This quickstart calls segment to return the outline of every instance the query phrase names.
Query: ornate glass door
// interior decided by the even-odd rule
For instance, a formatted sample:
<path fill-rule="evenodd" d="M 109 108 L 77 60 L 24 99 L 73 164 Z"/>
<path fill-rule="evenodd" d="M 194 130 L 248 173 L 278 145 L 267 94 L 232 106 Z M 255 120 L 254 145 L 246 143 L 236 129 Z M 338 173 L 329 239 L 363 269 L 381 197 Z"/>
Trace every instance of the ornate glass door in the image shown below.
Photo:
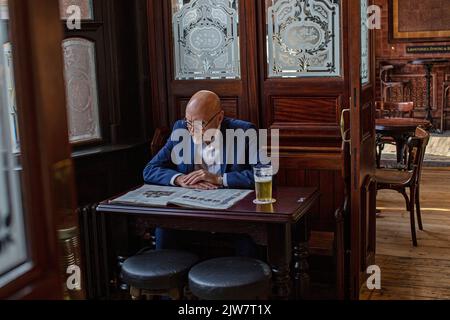
<path fill-rule="evenodd" d="M 62 280 L 60 271 L 67 273 L 59 267 L 62 260 L 59 254 L 58 241 L 58 229 L 76 228 L 78 224 L 75 208 L 73 170 L 70 151 L 65 103 L 65 96 L 63 58 L 61 45 L 62 35 L 58 0 L 40 1 L 16 0 L 12 1 L 0 0 L 0 78 L 0 299 L 62 299 L 63 288 L 79 292 L 78 288 L 73 289 Z M 34 12 L 31 19 L 29 12 Z M 81 275 L 76 277 L 81 280 Z"/>
<path fill-rule="evenodd" d="M 0 24 L 0 42 L 4 52 L 0 56 L 0 69 L 4 70 L 0 77 L 0 288 L 30 268 L 27 238 L 25 230 L 25 220 L 22 202 L 20 150 L 18 134 L 18 117 L 16 105 L 12 55 L 12 49 L 8 34 L 9 22 L 8 4 L 4 1 L 0 4 L 2 14 Z"/>

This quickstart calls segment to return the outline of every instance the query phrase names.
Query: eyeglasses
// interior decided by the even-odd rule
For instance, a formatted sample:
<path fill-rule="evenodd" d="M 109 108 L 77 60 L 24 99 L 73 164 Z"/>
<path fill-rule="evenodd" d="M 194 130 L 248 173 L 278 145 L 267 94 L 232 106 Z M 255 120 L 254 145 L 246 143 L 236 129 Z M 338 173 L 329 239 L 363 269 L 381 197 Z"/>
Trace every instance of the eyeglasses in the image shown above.
<path fill-rule="evenodd" d="M 186 125 L 188 130 L 192 132 L 194 130 L 195 124 L 196 124 L 200 121 L 190 121 L 186 118 L 185 117 L 184 121 Z M 223 111 L 220 111 L 214 115 L 210 120 L 206 122 L 204 121 L 201 122 L 201 129 L 204 130 L 208 127 L 208 125 Z"/>

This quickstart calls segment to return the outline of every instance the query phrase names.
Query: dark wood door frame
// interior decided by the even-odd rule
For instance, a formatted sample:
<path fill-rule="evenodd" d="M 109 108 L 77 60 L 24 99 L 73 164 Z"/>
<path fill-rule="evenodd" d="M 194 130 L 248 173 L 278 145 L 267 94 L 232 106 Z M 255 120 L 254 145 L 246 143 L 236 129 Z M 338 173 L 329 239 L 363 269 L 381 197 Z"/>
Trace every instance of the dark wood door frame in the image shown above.
<path fill-rule="evenodd" d="M 370 31 L 371 54 L 370 58 L 371 72 L 370 83 L 363 86 L 361 82 L 361 55 L 356 53 L 361 52 L 361 7 L 359 1 L 349 1 L 349 35 L 353 41 L 349 41 L 350 62 L 350 79 L 349 83 L 351 95 L 349 106 L 350 112 L 350 136 L 351 176 L 349 189 L 350 199 L 349 225 L 348 231 L 350 235 L 350 254 L 349 269 L 350 273 L 349 284 L 349 299 L 359 300 L 360 289 L 366 277 L 366 268 L 375 262 L 375 209 L 376 183 L 373 178 L 375 167 L 375 124 L 374 108 L 375 86 L 374 51 L 373 31 Z"/>
<path fill-rule="evenodd" d="M 58 0 L 16 0 L 9 1 L 11 36 L 15 66 L 15 76 L 22 156 L 23 174 L 22 185 L 26 223 L 26 230 L 29 246 L 31 269 L 18 277 L 0 290 L 0 299 L 62 299 L 62 282 L 56 229 L 79 225 L 75 213 L 75 200 L 72 163 L 70 159 L 71 149 L 68 142 L 62 50 L 61 46 L 62 34 Z M 61 168 L 65 169 L 64 181 L 57 181 L 56 176 Z M 57 187 L 65 187 L 63 192 Z"/>

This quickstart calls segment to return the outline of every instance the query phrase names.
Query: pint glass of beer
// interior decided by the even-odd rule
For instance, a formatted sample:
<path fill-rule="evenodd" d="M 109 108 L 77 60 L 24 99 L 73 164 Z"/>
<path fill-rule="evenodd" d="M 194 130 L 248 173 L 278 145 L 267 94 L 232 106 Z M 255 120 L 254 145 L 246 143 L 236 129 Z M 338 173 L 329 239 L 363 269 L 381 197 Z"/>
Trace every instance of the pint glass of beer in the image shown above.
<path fill-rule="evenodd" d="M 271 204 L 275 202 L 272 196 L 273 169 L 271 165 L 259 165 L 254 168 L 254 173 L 256 194 L 256 198 L 254 201 L 255 204 Z"/>

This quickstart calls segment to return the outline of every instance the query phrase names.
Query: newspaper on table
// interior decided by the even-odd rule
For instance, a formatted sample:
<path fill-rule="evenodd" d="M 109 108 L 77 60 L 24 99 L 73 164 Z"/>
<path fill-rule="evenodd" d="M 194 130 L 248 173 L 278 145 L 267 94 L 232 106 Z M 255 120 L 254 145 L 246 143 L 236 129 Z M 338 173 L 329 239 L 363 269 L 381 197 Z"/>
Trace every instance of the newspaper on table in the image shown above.
<path fill-rule="evenodd" d="M 248 190 L 220 189 L 214 190 L 197 190 L 173 187 L 167 187 L 150 185 L 146 185 L 138 189 L 130 192 L 125 195 L 111 201 L 111 203 L 117 203 L 138 205 L 163 207 L 170 204 L 182 207 L 202 209 L 212 209 L 225 210 L 230 208 L 254 191 Z"/>

